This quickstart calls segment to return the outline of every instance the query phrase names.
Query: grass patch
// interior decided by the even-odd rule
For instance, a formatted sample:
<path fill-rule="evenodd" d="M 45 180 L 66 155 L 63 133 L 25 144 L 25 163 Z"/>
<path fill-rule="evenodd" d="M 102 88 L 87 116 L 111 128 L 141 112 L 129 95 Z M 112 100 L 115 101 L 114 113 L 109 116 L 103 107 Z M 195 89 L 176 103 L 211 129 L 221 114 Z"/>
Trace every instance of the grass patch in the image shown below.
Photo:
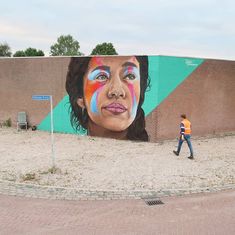
<path fill-rule="evenodd" d="M 21 176 L 21 177 L 23 181 L 28 181 L 37 179 L 36 178 L 36 174 L 34 173 L 27 173 Z"/>
<path fill-rule="evenodd" d="M 54 167 L 49 168 L 48 171 L 49 173 L 54 174 L 58 174 L 62 173 L 61 169 L 54 166 Z"/>
<path fill-rule="evenodd" d="M 11 118 L 8 118 L 8 119 L 4 121 L 2 125 L 6 127 L 11 127 L 12 125 L 12 123 Z"/>
<path fill-rule="evenodd" d="M 48 170 L 40 172 L 40 174 L 43 174 L 41 175 L 46 174 L 61 174 L 62 172 L 60 168 L 54 167 L 49 168 Z"/>

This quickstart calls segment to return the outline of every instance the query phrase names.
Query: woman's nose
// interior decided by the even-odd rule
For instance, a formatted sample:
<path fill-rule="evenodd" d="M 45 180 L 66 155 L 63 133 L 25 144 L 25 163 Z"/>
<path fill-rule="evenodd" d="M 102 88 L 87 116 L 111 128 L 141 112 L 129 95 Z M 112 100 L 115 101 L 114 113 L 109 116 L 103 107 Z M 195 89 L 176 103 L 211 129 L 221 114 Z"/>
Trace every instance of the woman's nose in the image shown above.
<path fill-rule="evenodd" d="M 108 96 L 109 98 L 113 98 L 113 97 L 117 99 L 120 97 L 125 98 L 125 92 L 123 86 L 123 84 L 119 76 L 114 76 L 116 77 L 111 78 L 108 91 Z"/>

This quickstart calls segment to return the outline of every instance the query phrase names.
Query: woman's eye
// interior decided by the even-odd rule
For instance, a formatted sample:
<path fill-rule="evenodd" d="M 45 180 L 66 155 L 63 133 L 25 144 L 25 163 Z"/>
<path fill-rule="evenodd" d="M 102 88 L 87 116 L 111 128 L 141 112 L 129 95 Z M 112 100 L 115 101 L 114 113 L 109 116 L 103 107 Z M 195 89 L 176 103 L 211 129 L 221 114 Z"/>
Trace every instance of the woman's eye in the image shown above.
<path fill-rule="evenodd" d="M 97 76 L 96 79 L 97 80 L 102 81 L 106 81 L 108 79 L 107 75 L 101 74 Z"/>
<path fill-rule="evenodd" d="M 125 76 L 125 79 L 129 80 L 133 80 L 137 77 L 133 74 L 129 74 Z"/>

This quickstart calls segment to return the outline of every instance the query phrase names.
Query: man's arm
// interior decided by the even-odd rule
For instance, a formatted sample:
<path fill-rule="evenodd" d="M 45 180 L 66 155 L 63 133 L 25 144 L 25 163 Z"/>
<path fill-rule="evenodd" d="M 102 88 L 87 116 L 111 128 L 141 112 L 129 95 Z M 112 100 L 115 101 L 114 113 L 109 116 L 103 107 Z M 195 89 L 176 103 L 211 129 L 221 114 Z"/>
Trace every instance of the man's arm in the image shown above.
<path fill-rule="evenodd" d="M 184 140 L 185 128 L 184 124 L 181 122 L 180 127 L 180 137 L 183 141 Z"/>

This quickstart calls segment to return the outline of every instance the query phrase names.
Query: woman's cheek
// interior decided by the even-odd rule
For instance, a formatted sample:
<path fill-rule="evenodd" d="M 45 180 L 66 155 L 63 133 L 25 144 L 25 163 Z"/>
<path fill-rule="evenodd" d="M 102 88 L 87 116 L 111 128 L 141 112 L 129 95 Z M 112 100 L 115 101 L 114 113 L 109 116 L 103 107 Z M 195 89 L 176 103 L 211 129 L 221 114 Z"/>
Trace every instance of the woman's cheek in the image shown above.
<path fill-rule="evenodd" d="M 90 107 L 91 112 L 97 114 L 99 114 L 98 105 L 98 100 L 99 94 L 103 88 L 103 84 L 99 82 L 95 82 L 93 83 L 88 83 L 85 90 L 86 98 L 87 102 Z"/>
<path fill-rule="evenodd" d="M 136 91 L 139 90 L 136 88 L 139 88 L 135 85 L 131 83 L 129 83 L 128 86 L 129 91 L 130 91 L 132 103 L 131 116 L 134 118 L 136 115 L 138 105 L 139 97 L 139 95 L 137 98 L 136 92 L 137 94 L 140 93 Z"/>

